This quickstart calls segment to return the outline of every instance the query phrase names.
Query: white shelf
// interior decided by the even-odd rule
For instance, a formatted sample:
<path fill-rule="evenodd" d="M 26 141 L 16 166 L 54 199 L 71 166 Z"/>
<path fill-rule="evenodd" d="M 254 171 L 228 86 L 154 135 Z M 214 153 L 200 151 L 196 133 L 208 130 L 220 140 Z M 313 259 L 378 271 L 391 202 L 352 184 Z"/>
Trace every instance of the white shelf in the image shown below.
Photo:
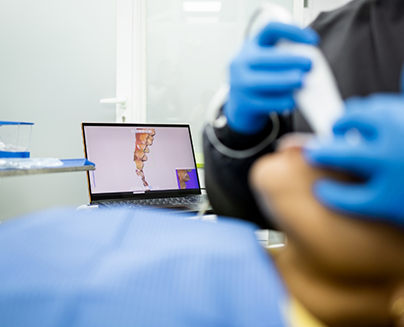
<path fill-rule="evenodd" d="M 56 167 L 50 168 L 45 168 L 23 169 L 8 169 L 0 170 L 0 177 L 6 177 L 28 175 L 45 174 L 54 173 L 67 172 L 71 172 L 86 171 L 95 170 L 95 165 L 85 159 L 68 159 L 66 160 L 60 160 L 63 162 L 63 166 Z"/>

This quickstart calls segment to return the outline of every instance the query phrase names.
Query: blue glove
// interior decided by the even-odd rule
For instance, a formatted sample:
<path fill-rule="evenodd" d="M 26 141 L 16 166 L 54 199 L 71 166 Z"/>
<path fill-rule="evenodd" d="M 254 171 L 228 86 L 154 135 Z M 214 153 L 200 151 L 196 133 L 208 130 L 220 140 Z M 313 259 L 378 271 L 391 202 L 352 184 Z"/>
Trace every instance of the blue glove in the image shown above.
<path fill-rule="evenodd" d="M 227 118 L 229 127 L 240 133 L 253 134 L 262 130 L 268 121 L 270 112 L 282 113 L 287 110 L 291 110 L 296 106 L 292 95 L 294 90 L 301 87 L 304 74 L 310 70 L 311 66 L 310 59 L 280 52 L 274 46 L 279 39 L 286 39 L 296 42 L 316 45 L 319 39 L 318 35 L 311 29 L 302 30 L 295 26 L 278 23 L 269 23 L 257 37 L 246 42 L 237 56 L 232 62 L 230 68 L 230 92 L 228 101 L 224 108 L 224 113 Z"/>
<path fill-rule="evenodd" d="M 325 205 L 333 209 L 359 215 L 364 215 L 372 219 L 388 221 L 404 226 L 404 95 L 385 95 L 381 94 L 361 99 L 357 98 L 346 101 L 347 114 L 335 124 L 334 129 L 335 138 L 327 143 L 317 143 L 315 147 L 308 145 L 304 151 L 306 159 L 312 164 L 345 170 L 361 177 L 364 181 L 360 183 L 344 183 L 333 180 L 318 180 L 314 186 L 314 193 L 317 199 Z"/>

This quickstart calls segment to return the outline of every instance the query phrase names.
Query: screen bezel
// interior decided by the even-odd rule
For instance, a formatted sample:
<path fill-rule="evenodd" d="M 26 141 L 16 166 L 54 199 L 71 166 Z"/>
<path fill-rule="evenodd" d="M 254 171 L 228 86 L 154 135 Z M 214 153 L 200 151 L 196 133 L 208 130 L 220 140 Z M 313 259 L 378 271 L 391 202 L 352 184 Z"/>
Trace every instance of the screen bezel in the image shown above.
<path fill-rule="evenodd" d="M 189 124 L 161 124 L 139 123 L 111 123 L 89 122 L 83 122 L 81 124 L 85 159 L 86 158 L 88 160 L 87 146 L 86 144 L 85 127 L 112 127 L 145 128 L 173 127 L 174 128 L 187 128 L 191 145 L 192 153 L 198 184 L 198 189 L 172 190 L 145 191 L 144 193 L 123 192 L 113 193 L 100 193 L 94 194 L 91 192 L 90 173 L 91 172 L 87 171 L 87 180 L 90 203 L 97 201 L 131 199 L 146 199 L 153 198 L 176 197 L 201 194 L 201 186 L 196 161 L 190 126 Z"/>

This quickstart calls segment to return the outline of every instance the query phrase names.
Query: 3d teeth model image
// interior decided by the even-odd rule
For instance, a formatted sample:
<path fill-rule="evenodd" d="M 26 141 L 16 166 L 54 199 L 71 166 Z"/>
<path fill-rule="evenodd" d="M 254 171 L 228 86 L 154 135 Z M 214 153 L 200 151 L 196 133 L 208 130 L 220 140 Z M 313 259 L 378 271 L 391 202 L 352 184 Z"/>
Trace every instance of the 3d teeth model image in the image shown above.
<path fill-rule="evenodd" d="M 191 169 L 180 169 L 182 170 L 177 170 L 177 174 L 181 189 L 185 189 L 187 188 L 186 181 L 187 183 L 190 179 L 190 177 L 188 173 L 192 171 Z"/>
<path fill-rule="evenodd" d="M 148 160 L 147 153 L 151 153 L 149 147 L 153 145 L 154 137 L 156 133 L 154 129 L 136 129 L 135 135 L 135 142 L 134 159 L 136 166 L 136 173 L 141 179 L 146 190 L 150 190 L 149 185 L 146 180 L 146 178 L 143 169 L 146 161 Z"/>

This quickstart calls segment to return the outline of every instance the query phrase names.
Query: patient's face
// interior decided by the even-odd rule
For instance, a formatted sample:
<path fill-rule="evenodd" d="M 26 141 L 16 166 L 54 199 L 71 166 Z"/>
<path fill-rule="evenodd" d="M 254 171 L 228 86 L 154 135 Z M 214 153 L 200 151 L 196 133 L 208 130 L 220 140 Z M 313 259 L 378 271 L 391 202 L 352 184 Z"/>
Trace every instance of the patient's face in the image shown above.
<path fill-rule="evenodd" d="M 346 216 L 329 210 L 317 202 L 311 191 L 314 183 L 317 179 L 325 177 L 346 178 L 323 170 L 312 168 L 305 162 L 300 147 L 289 147 L 278 152 L 261 158 L 252 168 L 250 178 L 251 184 L 264 211 L 270 208 L 271 216 L 275 215 L 276 222 L 288 237 L 288 247 L 293 248 L 300 259 L 304 260 L 315 269 L 338 277 L 361 278 L 367 277 L 375 278 L 392 273 L 403 273 L 403 269 L 399 272 L 397 268 L 397 262 L 403 262 L 404 252 L 404 232 L 387 225 L 381 224 Z"/>

